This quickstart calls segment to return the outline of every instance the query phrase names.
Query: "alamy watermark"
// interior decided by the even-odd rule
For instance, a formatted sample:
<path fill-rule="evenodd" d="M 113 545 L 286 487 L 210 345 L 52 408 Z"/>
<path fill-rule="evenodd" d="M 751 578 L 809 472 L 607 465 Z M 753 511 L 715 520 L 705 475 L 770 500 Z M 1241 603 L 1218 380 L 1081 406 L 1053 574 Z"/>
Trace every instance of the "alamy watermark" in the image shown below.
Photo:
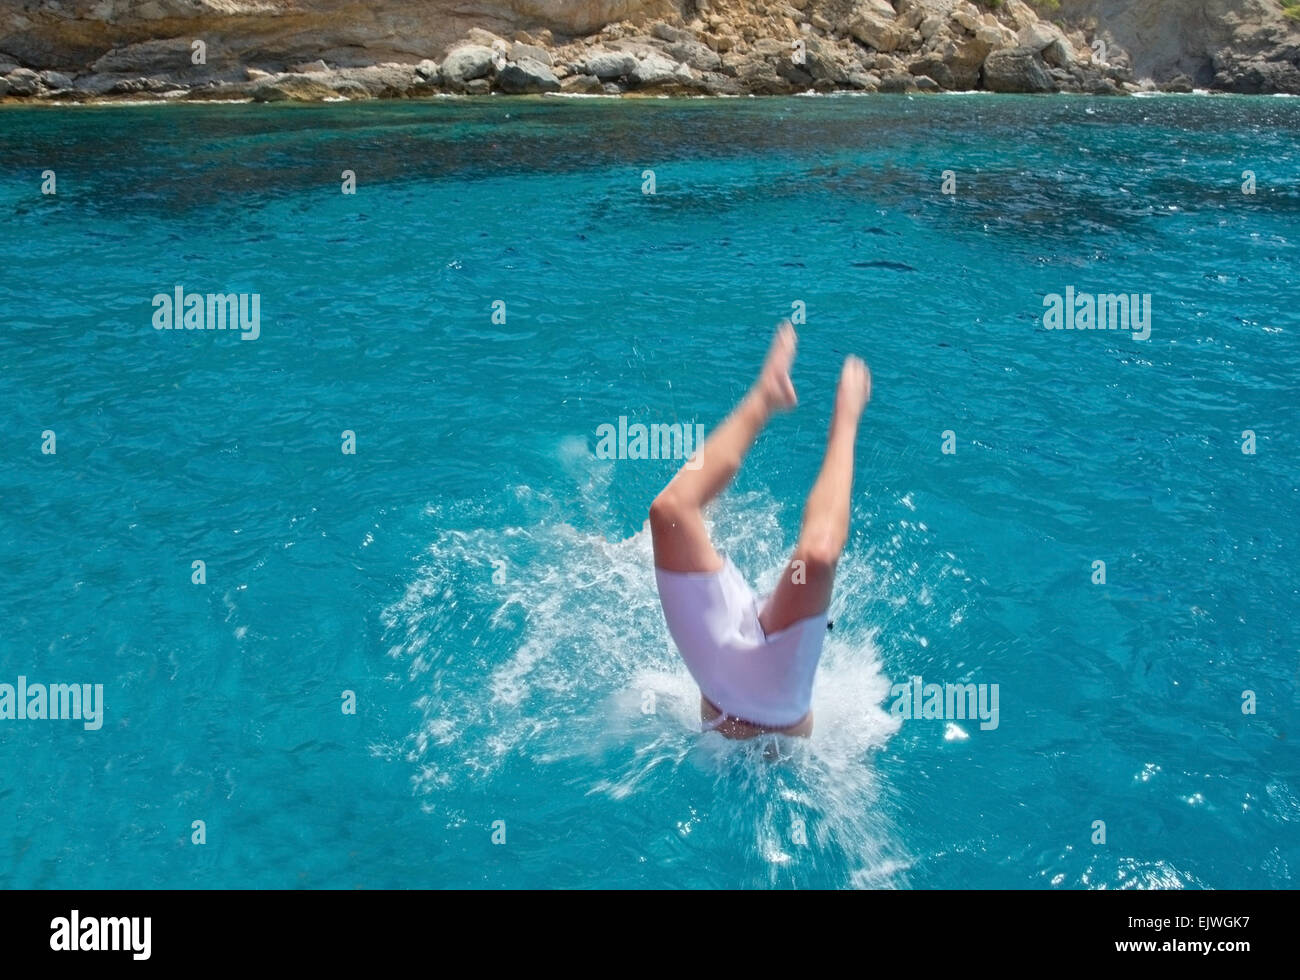
<path fill-rule="evenodd" d="M 1048 330 L 1131 330 L 1133 340 L 1147 340 L 1150 336 L 1152 311 L 1151 294 L 1092 293 L 1078 292 L 1073 285 L 1066 287 L 1065 294 L 1049 293 L 1044 296 L 1043 326 Z"/>
<path fill-rule="evenodd" d="M 152 322 L 155 330 L 240 330 L 242 340 L 256 340 L 260 335 L 260 294 L 234 293 L 186 293 L 181 285 L 176 285 L 172 294 L 156 293 L 152 300 L 154 311 Z"/>
<path fill-rule="evenodd" d="M 892 685 L 890 695 L 893 700 L 890 712 L 904 720 L 980 720 L 980 730 L 997 730 L 999 723 L 999 685 L 979 683 L 952 684 L 924 683 L 922 676 L 912 676 L 909 681 Z"/>
<path fill-rule="evenodd" d="M 612 423 L 603 423 L 596 428 L 598 441 L 594 455 L 600 459 L 685 459 L 685 468 L 695 470 L 703 464 L 700 452 L 705 438 L 703 424 L 677 423 L 628 424 L 627 416 L 619 416 L 617 427 Z"/>
<path fill-rule="evenodd" d="M 82 917 L 78 909 L 73 909 L 67 917 L 60 916 L 51 920 L 50 948 L 54 951 L 131 951 L 133 959 L 139 961 L 148 960 L 151 955 L 151 917 Z"/>
<path fill-rule="evenodd" d="M 28 684 L 25 675 L 19 675 L 16 685 L 0 682 L 0 721 L 15 720 L 82 720 L 86 731 L 98 731 L 103 724 L 103 684 Z"/>

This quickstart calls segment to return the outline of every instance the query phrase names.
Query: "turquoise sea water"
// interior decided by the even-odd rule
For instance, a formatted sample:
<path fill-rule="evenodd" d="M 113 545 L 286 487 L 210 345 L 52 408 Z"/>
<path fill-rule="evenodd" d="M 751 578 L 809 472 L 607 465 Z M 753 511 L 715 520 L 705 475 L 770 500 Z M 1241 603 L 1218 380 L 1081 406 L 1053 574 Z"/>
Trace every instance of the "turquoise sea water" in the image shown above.
<path fill-rule="evenodd" d="M 699 101 L 504 100 L 281 107 L 204 105 L 0 110 L 0 202 L 5 244 L 0 283 L 0 683 L 103 683 L 104 723 L 0 719 L 0 884 L 9 887 L 1294 887 L 1300 868 L 1297 383 L 1300 372 L 1300 100 L 1178 97 L 1116 100 L 958 96 Z M 748 576 L 769 587 L 793 542 L 844 353 L 863 354 L 876 383 L 860 442 L 852 529 L 815 696 L 816 734 L 772 764 L 761 746 L 697 733 L 697 696 L 667 637 L 655 593 L 643 516 L 672 461 L 595 458 L 598 425 L 628 421 L 715 424 L 747 387 L 775 321 L 806 304 L 795 376 L 802 406 L 771 425 L 714 515 L 716 537 Z M 1043 295 L 1068 288 L 1152 295 L 1152 337 L 1043 330 Z M 175 288 L 260 295 L 261 336 L 152 329 L 152 297 Z M 895 718 L 889 686 L 911 679 L 1000 685 L 1000 725 Z M 42 171 L 55 170 L 58 195 L 41 195 Z M 340 193 L 342 171 L 356 172 L 357 194 Z"/>

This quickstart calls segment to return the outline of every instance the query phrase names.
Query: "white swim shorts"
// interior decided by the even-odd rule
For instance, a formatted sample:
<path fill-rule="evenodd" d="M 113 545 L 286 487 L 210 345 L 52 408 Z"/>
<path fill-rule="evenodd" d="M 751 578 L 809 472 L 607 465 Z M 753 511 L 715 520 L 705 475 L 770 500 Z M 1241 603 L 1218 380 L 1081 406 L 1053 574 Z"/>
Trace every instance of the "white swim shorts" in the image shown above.
<path fill-rule="evenodd" d="M 656 568 L 657 585 L 669 632 L 704 697 L 728 716 L 760 727 L 781 728 L 798 724 L 810 711 L 813 681 L 827 629 L 826 613 L 802 620 L 770 636 L 765 634 L 759 621 L 761 602 L 729 558 L 724 557 L 724 568 L 714 573 L 679 573 Z"/>

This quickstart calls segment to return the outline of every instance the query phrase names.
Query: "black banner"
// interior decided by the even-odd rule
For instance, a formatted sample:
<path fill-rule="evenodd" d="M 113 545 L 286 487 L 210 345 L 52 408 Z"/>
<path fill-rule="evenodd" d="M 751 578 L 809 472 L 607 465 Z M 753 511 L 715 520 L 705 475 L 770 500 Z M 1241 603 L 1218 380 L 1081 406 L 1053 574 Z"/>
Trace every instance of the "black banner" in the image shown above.
<path fill-rule="evenodd" d="M 119 968 L 234 967 L 283 963 L 301 968 L 374 967 L 377 956 L 435 957 L 427 966 L 438 969 L 446 956 L 483 951 L 496 962 L 503 954 L 541 962 L 563 946 L 571 955 L 583 946 L 607 962 L 613 944 L 634 962 L 683 947 L 729 960 L 792 958 L 800 950 L 819 960 L 828 955 L 902 956 L 895 967 L 1073 964 L 1103 960 L 1182 968 L 1193 959 L 1230 969 L 1281 954 L 1289 947 L 1281 938 L 1294 897 L 1283 892 L 925 892 L 713 893 L 343 892 L 26 892 L 1 893 L 0 941 L 9 967 L 24 963 L 87 969 L 112 961 Z M 747 937 L 712 952 L 706 947 L 709 937 Z"/>

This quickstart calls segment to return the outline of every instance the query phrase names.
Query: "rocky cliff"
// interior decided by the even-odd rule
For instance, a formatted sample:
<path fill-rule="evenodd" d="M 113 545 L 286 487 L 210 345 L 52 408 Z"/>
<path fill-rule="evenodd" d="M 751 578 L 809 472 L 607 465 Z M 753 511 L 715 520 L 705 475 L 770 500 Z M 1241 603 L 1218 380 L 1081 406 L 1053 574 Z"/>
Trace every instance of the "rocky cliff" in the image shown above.
<path fill-rule="evenodd" d="M 768 94 L 845 89 L 896 92 L 985 89 L 1006 92 L 1078 91 L 1109 95 L 1155 87 L 1300 93 L 1300 23 L 1285 16 L 1278 0 L 1064 0 L 1050 13 L 1016 0 L 594 0 L 0 0 L 0 98 L 74 100 L 140 97 L 255 100 L 412 97 L 441 93 Z"/>
<path fill-rule="evenodd" d="M 1135 2 L 1131 0 L 1060 0 L 1059 20 L 1083 28 L 1122 47 L 1131 55 L 1134 74 L 1172 88 L 1202 88 L 1244 92 L 1300 92 L 1300 21 L 1286 16 L 1280 0 L 1168 0 L 1164 2 Z"/>

